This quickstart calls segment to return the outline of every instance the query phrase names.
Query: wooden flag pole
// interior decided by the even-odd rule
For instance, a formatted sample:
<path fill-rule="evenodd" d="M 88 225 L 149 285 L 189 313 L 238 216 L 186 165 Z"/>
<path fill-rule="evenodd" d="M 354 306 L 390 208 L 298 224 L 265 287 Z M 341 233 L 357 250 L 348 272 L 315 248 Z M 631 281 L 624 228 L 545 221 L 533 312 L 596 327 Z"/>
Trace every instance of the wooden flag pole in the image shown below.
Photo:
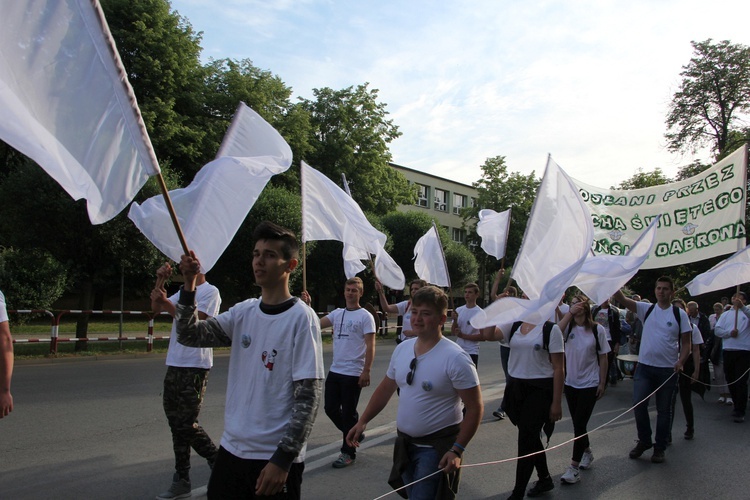
<path fill-rule="evenodd" d="M 184 252 L 184 254 L 189 255 L 190 251 L 173 205 L 165 182 L 160 171 L 157 175 L 157 179 L 159 183 L 166 206 L 169 213 Z"/>

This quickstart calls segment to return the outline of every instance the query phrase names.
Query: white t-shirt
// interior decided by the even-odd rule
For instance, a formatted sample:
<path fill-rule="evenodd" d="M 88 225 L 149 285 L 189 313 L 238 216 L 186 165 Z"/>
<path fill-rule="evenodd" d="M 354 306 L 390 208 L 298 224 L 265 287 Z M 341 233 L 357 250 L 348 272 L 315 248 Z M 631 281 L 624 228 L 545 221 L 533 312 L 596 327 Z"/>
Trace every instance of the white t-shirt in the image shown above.
<path fill-rule="evenodd" d="M 479 385 L 478 375 L 471 359 L 467 353 L 450 340 L 443 338 L 429 351 L 418 357 L 413 379 L 410 385 L 406 383 L 406 378 L 410 371 L 410 364 L 415 357 L 414 348 L 417 338 L 408 339 L 397 346 L 391 358 L 387 373 L 387 377 L 395 381 L 400 389 L 400 394 L 397 415 L 397 426 L 399 430 L 413 437 L 425 436 L 444 428 L 461 422 L 463 418 L 461 402 L 457 390 L 469 389 Z"/>
<path fill-rule="evenodd" d="M 213 348 L 199 348 L 184 346 L 177 341 L 176 322 L 173 322 L 170 336 L 170 340 L 166 358 L 166 365 L 174 367 L 211 369 L 213 365 Z M 210 317 L 216 316 L 219 312 L 221 301 L 219 290 L 208 282 L 204 282 L 196 288 L 195 302 L 197 310 L 204 313 Z M 170 302 L 174 305 L 178 304 L 179 292 L 169 297 Z"/>
<path fill-rule="evenodd" d="M 483 309 L 477 305 L 471 308 L 464 305 L 457 308 L 456 311 L 458 315 L 457 323 L 461 333 L 469 335 L 476 335 L 480 332 L 470 324 L 470 320 Z M 457 338 L 456 343 L 465 351 L 469 354 L 479 355 L 479 341 L 468 340 L 461 338 Z"/>
<path fill-rule="evenodd" d="M 556 323 L 552 328 L 549 341 L 549 352 L 543 349 L 543 324 L 535 326 L 532 330 L 525 335 L 521 333 L 522 325 L 515 331 L 509 345 L 511 350 L 508 365 L 508 372 L 513 378 L 526 379 L 552 378 L 554 374 L 553 366 L 549 358 L 550 353 L 564 353 L 564 345 L 562 333 Z M 499 326 L 506 340 L 509 336 L 512 327 L 512 323 Z"/>
<path fill-rule="evenodd" d="M 365 309 L 348 310 L 344 308 L 340 308 L 331 312 L 328 317 L 333 327 L 333 358 L 330 371 L 339 374 L 360 377 L 364 368 L 366 350 L 365 335 L 374 334 L 375 330 L 375 323 L 371 314 Z"/>
<path fill-rule="evenodd" d="M 324 379 L 324 373 L 319 319 L 311 308 L 298 299 L 291 308 L 279 314 L 267 314 L 260 310 L 260 299 L 249 299 L 237 304 L 215 318 L 222 328 L 232 339 L 225 408 L 225 429 L 221 439 L 221 445 L 235 456 L 246 459 L 268 460 L 274 453 L 290 421 L 294 397 L 294 381 L 306 379 Z M 306 445 L 294 461 L 304 462 Z"/>
<path fill-rule="evenodd" d="M 693 345 L 700 345 L 704 343 L 701 332 L 700 331 L 697 325 L 692 325 L 692 330 L 691 341 Z"/>
<path fill-rule="evenodd" d="M 0 323 L 2 322 L 9 321 L 4 294 L 0 290 Z"/>
<path fill-rule="evenodd" d="M 597 387 L 600 382 L 600 369 L 597 356 L 610 352 L 610 347 L 602 327 L 596 327 L 599 341 L 599 353 L 596 352 L 596 340 L 592 331 L 581 325 L 575 325 L 570 332 L 565 343 L 566 372 L 565 377 L 565 385 L 578 389 Z"/>
<path fill-rule="evenodd" d="M 692 333 L 692 327 L 686 312 L 678 307 L 681 322 L 678 327 L 671 303 L 666 309 L 662 309 L 658 304 L 653 304 L 637 302 L 637 313 L 644 325 L 639 353 L 639 363 L 655 367 L 665 368 L 672 367 L 677 363 L 680 354 L 678 329 L 683 333 Z M 647 311 L 653 305 L 653 309 L 647 320 L 644 320 Z"/>
<path fill-rule="evenodd" d="M 743 350 L 750 351 L 750 322 L 745 314 L 741 311 L 735 316 L 735 310 L 731 309 L 724 312 L 718 319 L 715 328 L 716 335 L 722 338 L 722 346 L 724 350 Z M 729 335 L 734 328 L 735 317 L 737 318 L 737 324 L 738 336 L 733 338 Z"/>
<path fill-rule="evenodd" d="M 412 331 L 411 321 L 410 323 L 411 315 L 411 302 L 412 301 L 408 300 L 397 303 L 398 313 L 402 318 L 402 332 L 400 335 L 401 340 L 408 338 L 403 333 L 403 331 Z"/>

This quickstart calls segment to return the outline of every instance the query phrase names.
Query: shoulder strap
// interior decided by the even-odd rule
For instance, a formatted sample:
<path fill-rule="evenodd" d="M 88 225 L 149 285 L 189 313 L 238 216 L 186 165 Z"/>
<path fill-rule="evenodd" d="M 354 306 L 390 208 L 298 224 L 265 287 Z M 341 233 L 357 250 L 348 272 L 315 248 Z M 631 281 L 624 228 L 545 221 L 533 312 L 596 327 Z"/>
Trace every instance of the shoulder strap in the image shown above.
<path fill-rule="evenodd" d="M 644 325 L 649 316 L 652 312 L 656 304 L 651 304 L 651 305 L 646 312 L 646 313 L 643 321 Z"/>
<path fill-rule="evenodd" d="M 551 331 L 555 323 L 548 321 L 543 324 L 543 349 L 549 351 L 549 346 Z"/>
<path fill-rule="evenodd" d="M 673 305 L 673 313 L 675 317 L 678 327 L 678 338 L 681 333 L 681 319 L 680 310 L 677 306 Z"/>
<path fill-rule="evenodd" d="M 521 320 L 513 323 L 510 331 L 508 337 L 508 345 L 510 345 L 511 338 L 521 325 L 522 324 Z"/>
<path fill-rule="evenodd" d="M 594 321 L 593 327 L 593 331 L 595 339 L 596 346 L 596 350 L 597 362 L 598 360 L 599 353 L 601 349 L 601 348 L 598 335 L 598 327 L 599 325 L 595 322 Z"/>

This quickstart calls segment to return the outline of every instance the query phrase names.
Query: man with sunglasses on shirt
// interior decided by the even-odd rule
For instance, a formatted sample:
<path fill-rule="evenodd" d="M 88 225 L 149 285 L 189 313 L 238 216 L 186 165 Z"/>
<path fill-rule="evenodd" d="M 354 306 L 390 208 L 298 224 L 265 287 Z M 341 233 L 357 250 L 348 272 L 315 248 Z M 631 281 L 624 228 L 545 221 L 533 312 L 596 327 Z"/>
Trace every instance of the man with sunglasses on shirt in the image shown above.
<path fill-rule="evenodd" d="M 383 410 L 396 390 L 400 389 L 397 417 L 398 436 L 395 443 L 393 466 L 388 483 L 395 489 L 427 477 L 405 489 L 409 499 L 453 498 L 458 490 L 459 470 L 463 454 L 481 422 L 483 405 L 478 376 L 470 356 L 453 342 L 443 337 L 442 331 L 446 318 L 448 299 L 443 291 L 431 285 L 418 289 L 412 298 L 411 325 L 417 336 L 400 343 L 392 355 L 386 375 L 375 391 L 356 425 L 350 431 L 347 437 L 349 444 L 356 447 L 368 423 Z M 467 412 L 462 417 L 462 400 Z M 429 476 L 440 469 L 443 473 Z"/>

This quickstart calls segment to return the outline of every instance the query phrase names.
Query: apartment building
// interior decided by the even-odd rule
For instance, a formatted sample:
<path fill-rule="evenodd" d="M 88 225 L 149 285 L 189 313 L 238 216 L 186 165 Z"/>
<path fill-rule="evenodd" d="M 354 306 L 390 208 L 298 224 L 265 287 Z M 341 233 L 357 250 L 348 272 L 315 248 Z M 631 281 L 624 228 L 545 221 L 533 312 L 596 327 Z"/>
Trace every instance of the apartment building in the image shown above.
<path fill-rule="evenodd" d="M 398 207 L 398 211 L 424 210 L 440 224 L 446 228 L 454 241 L 462 243 L 466 243 L 467 230 L 462 227 L 464 222 L 461 216 L 461 209 L 476 204 L 478 194 L 476 189 L 469 184 L 465 184 L 427 173 L 411 169 L 391 162 L 390 166 L 404 175 L 410 183 L 416 185 L 419 189 L 417 202 L 413 205 L 402 205 Z M 473 225 L 475 222 L 468 221 Z"/>

